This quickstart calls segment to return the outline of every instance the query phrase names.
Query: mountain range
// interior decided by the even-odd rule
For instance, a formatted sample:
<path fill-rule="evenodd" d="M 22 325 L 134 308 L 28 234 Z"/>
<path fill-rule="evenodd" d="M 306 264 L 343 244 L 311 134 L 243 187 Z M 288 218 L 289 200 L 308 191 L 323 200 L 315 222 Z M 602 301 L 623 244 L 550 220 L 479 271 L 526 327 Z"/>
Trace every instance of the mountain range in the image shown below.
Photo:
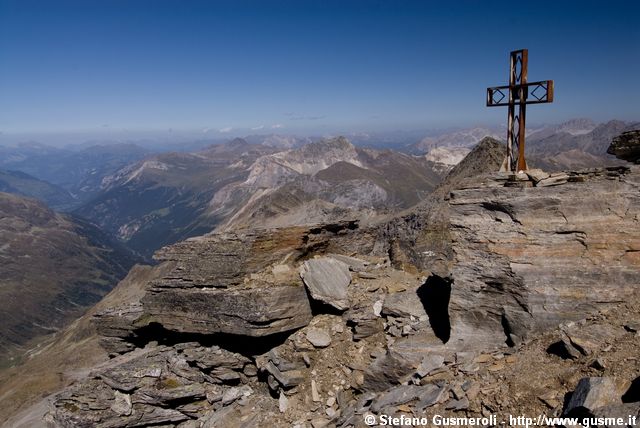
<path fill-rule="evenodd" d="M 75 149 L 53 147 L 38 143 L 23 143 L 12 147 L 0 146 L 0 169 L 22 172 L 63 189 L 73 197 L 73 202 L 57 207 L 69 210 L 79 206 L 93 197 L 100 191 L 100 187 L 103 177 L 152 153 L 150 150 L 131 144 L 92 145 Z"/>
<path fill-rule="evenodd" d="M 335 138 L 284 150 L 239 139 L 195 153 L 168 153 L 158 155 L 128 166 L 103 179 L 101 194 L 73 212 L 90 220 L 116 236 L 136 251 L 148 256 L 161 246 L 210 231 L 216 228 L 261 227 L 328 221 L 334 218 L 371 216 L 375 212 L 408 207 L 422 200 L 435 186 L 442 176 L 433 163 L 425 159 L 395 152 L 358 148 L 343 138 Z"/>

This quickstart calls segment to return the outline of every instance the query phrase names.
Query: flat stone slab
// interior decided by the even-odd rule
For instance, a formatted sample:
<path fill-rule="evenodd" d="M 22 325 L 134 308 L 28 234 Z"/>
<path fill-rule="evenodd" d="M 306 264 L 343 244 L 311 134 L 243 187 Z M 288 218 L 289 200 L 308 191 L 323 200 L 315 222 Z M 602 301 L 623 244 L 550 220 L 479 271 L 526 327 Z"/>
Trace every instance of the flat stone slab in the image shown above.
<path fill-rule="evenodd" d="M 423 386 L 413 385 L 400 385 L 385 392 L 377 399 L 372 403 L 371 410 L 374 412 L 378 412 L 387 407 L 395 406 L 406 403 L 419 397 L 423 390 Z"/>
<path fill-rule="evenodd" d="M 345 310 L 350 307 L 347 289 L 351 281 L 351 275 L 349 271 L 349 265 L 345 263 L 330 257 L 321 257 L 305 261 L 301 269 L 300 274 L 309 292 L 313 298 L 328 304 L 340 310 Z"/>
<path fill-rule="evenodd" d="M 306 333 L 306 337 L 309 342 L 315 347 L 319 348 L 323 348 L 329 346 L 331 342 L 331 338 L 329 334 L 325 331 L 321 329 L 315 328 L 309 328 Z"/>
<path fill-rule="evenodd" d="M 235 289 L 166 289 L 159 292 L 148 292 L 142 300 L 145 311 L 149 316 L 149 322 L 159 322 L 165 329 L 183 333 L 200 333 L 204 334 L 221 333 L 258 337 L 292 330 L 306 326 L 312 318 L 310 305 L 303 286 L 271 286 L 266 286 Z"/>
<path fill-rule="evenodd" d="M 382 314 L 395 316 L 398 317 L 410 318 L 412 316 L 418 318 L 427 316 L 424 306 L 417 293 L 419 286 L 409 288 L 405 291 L 390 294 L 385 297 L 384 303 L 382 309 Z"/>

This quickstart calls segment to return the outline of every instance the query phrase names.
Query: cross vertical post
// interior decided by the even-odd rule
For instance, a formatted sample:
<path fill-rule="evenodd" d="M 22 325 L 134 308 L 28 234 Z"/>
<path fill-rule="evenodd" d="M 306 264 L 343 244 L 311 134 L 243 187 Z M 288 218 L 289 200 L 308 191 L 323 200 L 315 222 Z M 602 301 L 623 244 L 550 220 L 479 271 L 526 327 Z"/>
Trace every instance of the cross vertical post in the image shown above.
<path fill-rule="evenodd" d="M 509 86 L 504 86 L 487 88 L 487 106 L 508 106 L 507 147 L 507 154 L 501 170 L 515 172 L 528 170 L 525 158 L 525 136 L 526 104 L 553 103 L 554 85 L 552 80 L 527 83 L 528 67 L 528 50 L 524 49 L 510 52 L 510 65 Z M 507 101 L 503 101 L 506 97 Z"/>

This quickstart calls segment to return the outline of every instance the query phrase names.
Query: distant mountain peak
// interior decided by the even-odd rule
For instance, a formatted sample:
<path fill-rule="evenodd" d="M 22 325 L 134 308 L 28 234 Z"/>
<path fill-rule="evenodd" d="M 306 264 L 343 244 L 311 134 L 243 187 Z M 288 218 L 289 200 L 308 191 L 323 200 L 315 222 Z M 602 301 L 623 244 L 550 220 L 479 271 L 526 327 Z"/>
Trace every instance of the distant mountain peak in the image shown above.
<path fill-rule="evenodd" d="M 497 129 L 492 129 L 486 128 L 477 127 L 473 128 L 458 130 L 453 132 L 432 137 L 426 137 L 414 145 L 415 151 L 422 153 L 429 153 L 432 149 L 440 147 L 472 147 L 486 137 L 491 137 L 497 139 L 502 137 L 502 132 Z"/>
<path fill-rule="evenodd" d="M 328 149 L 351 150 L 355 150 L 355 146 L 344 136 L 335 137 L 326 139 L 314 142 L 302 147 L 310 150 L 315 149 Z"/>
<path fill-rule="evenodd" d="M 238 137 L 231 140 L 228 144 L 230 146 L 245 146 L 249 144 L 245 139 L 241 138 Z"/>
<path fill-rule="evenodd" d="M 588 118 L 574 118 L 576 119 L 571 119 L 562 123 L 556 127 L 556 130 L 560 132 L 566 132 L 572 135 L 578 135 L 585 134 L 591 131 L 597 127 L 597 124 L 592 120 Z"/>

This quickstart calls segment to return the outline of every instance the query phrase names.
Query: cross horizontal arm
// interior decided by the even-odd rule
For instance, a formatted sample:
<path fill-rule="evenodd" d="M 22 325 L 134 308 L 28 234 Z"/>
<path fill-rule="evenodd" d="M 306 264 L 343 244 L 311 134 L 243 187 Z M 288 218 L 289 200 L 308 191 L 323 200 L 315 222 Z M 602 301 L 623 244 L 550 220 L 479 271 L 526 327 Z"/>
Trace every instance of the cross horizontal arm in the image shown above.
<path fill-rule="evenodd" d="M 553 102 L 554 94 L 554 85 L 553 80 L 547 80 L 543 81 L 533 82 L 520 85 L 508 86 L 500 86 L 487 88 L 487 107 L 500 106 L 505 106 L 519 104 L 532 104 L 549 103 Z M 524 101 L 519 98 L 523 97 Z"/>

